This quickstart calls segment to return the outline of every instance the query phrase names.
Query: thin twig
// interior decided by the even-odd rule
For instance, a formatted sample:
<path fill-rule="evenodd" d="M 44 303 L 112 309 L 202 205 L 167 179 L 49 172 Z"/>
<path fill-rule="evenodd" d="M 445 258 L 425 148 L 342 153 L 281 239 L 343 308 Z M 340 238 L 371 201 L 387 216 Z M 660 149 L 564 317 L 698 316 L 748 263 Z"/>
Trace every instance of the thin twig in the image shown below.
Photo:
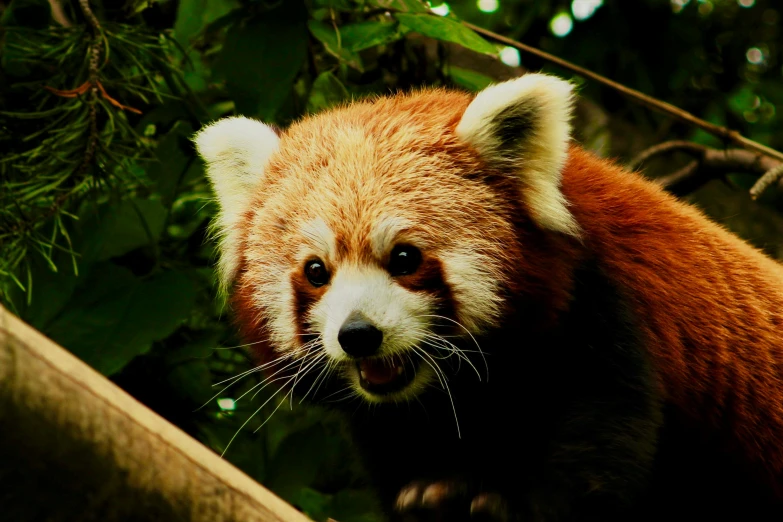
<path fill-rule="evenodd" d="M 744 147 L 783 161 L 783 153 L 742 136 L 738 131 L 710 123 L 690 113 L 672 105 L 625 86 L 598 74 L 553 55 L 467 22 L 461 22 L 467 27 L 488 38 L 534 55 L 590 79 L 612 88 L 643 105 L 649 108 L 671 116 L 679 120 L 698 127 L 707 132 L 723 139 L 740 145 Z"/>
<path fill-rule="evenodd" d="M 741 149 L 721 150 L 686 141 L 670 141 L 655 145 L 645 150 L 632 161 L 633 169 L 655 156 L 670 152 L 683 151 L 693 156 L 694 160 L 675 172 L 653 180 L 676 195 L 683 195 L 694 191 L 711 179 L 721 178 L 732 172 L 746 172 L 756 174 L 765 178 L 765 184 L 757 190 L 758 194 L 783 176 L 783 171 L 776 175 L 770 173 L 780 168 L 783 163 L 773 158 L 759 153 Z M 750 195 L 755 198 L 753 188 Z M 756 185 L 760 185 L 761 179 Z"/>
<path fill-rule="evenodd" d="M 683 195 L 692 192 L 708 181 L 710 177 L 704 176 L 700 176 L 699 167 L 700 169 L 700 161 L 694 160 L 675 172 L 652 180 L 676 195 Z"/>
<path fill-rule="evenodd" d="M 80 0 L 79 3 L 81 10 L 92 30 L 92 41 L 90 46 L 89 76 L 88 80 L 90 87 L 89 113 L 90 125 L 90 132 L 87 143 L 83 160 L 79 168 L 79 172 L 85 172 L 93 161 L 98 144 L 99 136 L 97 120 L 97 108 L 99 91 L 98 84 L 98 76 L 101 46 L 102 39 L 101 34 L 101 25 L 91 9 L 89 4 L 89 0 Z"/>
<path fill-rule="evenodd" d="M 51 13 L 53 20 L 59 24 L 63 27 L 69 28 L 73 26 L 73 24 L 67 16 L 63 8 L 63 6 L 60 0 L 48 0 L 51 8 Z"/>
<path fill-rule="evenodd" d="M 629 162 L 628 168 L 634 170 L 638 168 L 652 157 L 673 150 L 677 150 L 688 153 L 698 158 L 703 156 L 708 147 L 692 142 L 680 140 L 674 140 L 661 143 L 645 149 Z"/>
<path fill-rule="evenodd" d="M 783 182 L 783 163 L 768 170 L 761 178 L 759 178 L 750 190 L 750 194 L 752 199 L 756 200 L 761 194 L 764 191 L 772 184 L 776 182 Z"/>

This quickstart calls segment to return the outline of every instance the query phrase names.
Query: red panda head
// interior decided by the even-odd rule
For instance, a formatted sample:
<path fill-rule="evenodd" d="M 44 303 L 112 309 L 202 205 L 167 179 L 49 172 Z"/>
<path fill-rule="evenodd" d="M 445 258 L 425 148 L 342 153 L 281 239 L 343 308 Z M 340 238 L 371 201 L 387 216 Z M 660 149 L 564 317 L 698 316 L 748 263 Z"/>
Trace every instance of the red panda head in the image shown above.
<path fill-rule="evenodd" d="M 513 297 L 519 294 L 547 295 L 546 256 L 526 252 L 537 236 L 578 236 L 578 228 L 560 191 L 560 178 L 567 154 L 572 89 L 569 83 L 547 75 L 531 74 L 488 88 L 474 98 L 459 92 L 432 90 L 357 103 L 301 120 L 279 135 L 265 124 L 241 117 L 223 119 L 201 130 L 195 140 L 221 208 L 215 224 L 220 240 L 220 277 L 225 287 L 233 286 L 236 304 L 246 335 L 269 346 L 276 353 L 294 357 L 316 352 L 340 372 L 361 396 L 373 402 L 403 399 L 414 396 L 437 378 L 438 361 L 457 347 L 443 332 L 469 338 L 500 327 Z"/>

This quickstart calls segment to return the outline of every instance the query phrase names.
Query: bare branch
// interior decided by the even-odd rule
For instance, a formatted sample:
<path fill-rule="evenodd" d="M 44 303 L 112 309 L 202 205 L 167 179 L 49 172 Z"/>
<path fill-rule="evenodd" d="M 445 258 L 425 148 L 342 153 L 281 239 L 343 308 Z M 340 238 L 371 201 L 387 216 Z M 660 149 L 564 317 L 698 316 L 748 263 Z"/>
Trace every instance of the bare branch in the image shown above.
<path fill-rule="evenodd" d="M 674 173 L 654 180 L 673 194 L 682 195 L 692 192 L 710 180 L 723 177 L 732 172 L 746 172 L 763 176 L 754 187 L 755 191 L 751 190 L 751 196 L 755 198 L 763 190 L 783 176 L 782 162 L 765 155 L 741 149 L 721 150 L 686 141 L 670 141 L 653 146 L 640 153 L 631 163 L 634 169 L 654 156 L 677 151 L 686 152 L 696 159 Z M 760 186 L 765 177 L 764 185 Z"/>
<path fill-rule="evenodd" d="M 710 123 L 684 110 L 625 86 L 598 74 L 553 55 L 467 22 L 462 22 L 465 26 L 490 39 L 529 53 L 614 89 L 644 106 L 671 116 L 679 120 L 695 126 L 711 134 L 773 158 L 783 161 L 783 153 L 742 136 L 738 131 Z"/>
<path fill-rule="evenodd" d="M 50 5 L 52 18 L 59 24 L 64 27 L 68 28 L 73 26 L 73 24 L 68 18 L 63 8 L 61 0 L 48 0 Z"/>
<path fill-rule="evenodd" d="M 690 162 L 685 166 L 671 174 L 653 180 L 671 192 L 678 194 L 686 194 L 692 192 L 704 183 L 710 179 L 708 178 L 702 181 L 699 170 L 700 164 L 699 160 L 695 160 Z"/>
<path fill-rule="evenodd" d="M 649 159 L 657 155 L 676 150 L 688 153 L 695 157 L 701 159 L 708 148 L 706 146 L 687 141 L 677 140 L 675 141 L 668 141 L 652 146 L 638 154 L 628 165 L 629 169 L 634 170 L 638 168 Z"/>
<path fill-rule="evenodd" d="M 764 190 L 765 190 L 772 184 L 776 182 L 783 183 L 783 163 L 782 163 L 768 170 L 753 186 L 750 190 L 750 194 L 753 200 L 758 198 Z"/>

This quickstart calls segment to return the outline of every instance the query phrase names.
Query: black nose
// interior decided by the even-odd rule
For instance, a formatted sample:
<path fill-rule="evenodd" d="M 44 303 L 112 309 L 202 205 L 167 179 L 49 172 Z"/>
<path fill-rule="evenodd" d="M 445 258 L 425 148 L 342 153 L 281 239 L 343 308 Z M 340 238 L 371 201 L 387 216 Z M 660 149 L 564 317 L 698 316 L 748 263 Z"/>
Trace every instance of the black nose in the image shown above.
<path fill-rule="evenodd" d="M 374 355 L 380 347 L 383 337 L 383 333 L 358 312 L 354 312 L 346 320 L 341 327 L 338 333 L 338 341 L 345 352 L 354 357 L 365 357 Z"/>

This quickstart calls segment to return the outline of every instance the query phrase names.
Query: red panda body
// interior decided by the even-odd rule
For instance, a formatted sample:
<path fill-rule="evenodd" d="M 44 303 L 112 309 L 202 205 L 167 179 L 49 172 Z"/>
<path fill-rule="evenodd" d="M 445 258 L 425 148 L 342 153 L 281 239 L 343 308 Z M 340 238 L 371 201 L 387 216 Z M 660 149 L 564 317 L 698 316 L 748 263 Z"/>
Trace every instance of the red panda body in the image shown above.
<path fill-rule="evenodd" d="M 277 135 L 261 123 L 241 118 L 225 119 L 201 131 L 196 140 L 221 207 L 216 226 L 221 239 L 221 275 L 224 285 L 233 287 L 233 305 L 242 334 L 284 389 L 320 403 L 345 398 L 359 450 L 390 515 L 404 519 L 548 521 L 689 519 L 729 515 L 779 521 L 783 505 L 783 268 L 646 180 L 569 145 L 570 85 L 546 75 L 530 75 L 485 89 L 476 97 L 438 89 L 362 102 L 308 118 Z"/>
<path fill-rule="evenodd" d="M 766 472 L 783 494 L 783 479 L 783 267 L 763 254 L 642 178 L 575 149 L 564 172 L 563 188 L 578 222 L 585 228 L 586 247 L 597 254 L 599 261 L 619 287 L 624 289 L 637 316 L 645 319 L 640 323 L 666 398 L 693 420 L 722 432 L 725 440 Z"/>

